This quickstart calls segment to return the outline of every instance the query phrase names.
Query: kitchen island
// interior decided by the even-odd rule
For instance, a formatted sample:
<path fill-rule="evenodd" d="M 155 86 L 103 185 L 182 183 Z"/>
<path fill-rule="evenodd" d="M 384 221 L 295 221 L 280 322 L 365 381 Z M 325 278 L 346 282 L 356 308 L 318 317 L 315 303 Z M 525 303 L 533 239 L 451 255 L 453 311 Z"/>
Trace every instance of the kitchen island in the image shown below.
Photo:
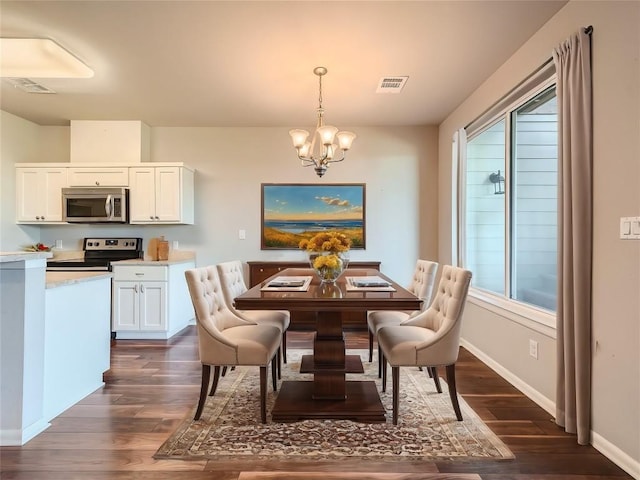
<path fill-rule="evenodd" d="M 22 445 L 48 427 L 51 419 L 102 384 L 102 373 L 109 368 L 110 333 L 109 329 L 110 275 L 101 271 L 96 275 L 76 275 L 71 279 L 71 271 L 65 275 L 45 273 L 46 259 L 53 255 L 48 252 L 1 252 L 0 258 L 0 377 L 2 386 L 0 400 L 0 445 Z M 92 351 L 88 357 L 82 358 L 88 351 Z"/>
<path fill-rule="evenodd" d="M 46 272 L 45 309 L 44 395 L 43 416 L 49 421 L 103 385 L 103 373 L 110 369 L 111 313 L 111 272 L 75 272 Z"/>

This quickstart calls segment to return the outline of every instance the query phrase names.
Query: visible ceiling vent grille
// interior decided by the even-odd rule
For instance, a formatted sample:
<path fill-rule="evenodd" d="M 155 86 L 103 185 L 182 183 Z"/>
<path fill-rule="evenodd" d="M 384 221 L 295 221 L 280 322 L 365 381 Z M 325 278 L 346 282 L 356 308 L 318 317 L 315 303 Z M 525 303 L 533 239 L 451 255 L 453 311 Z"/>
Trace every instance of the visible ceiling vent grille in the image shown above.
<path fill-rule="evenodd" d="M 407 76 L 388 76 L 382 78 L 379 83 L 377 88 L 376 93 L 399 93 L 401 92 L 409 77 Z"/>
<path fill-rule="evenodd" d="M 56 92 L 50 89 L 27 78 L 7 78 L 6 80 L 10 83 L 15 87 L 20 89 L 28 93 L 49 94 L 55 94 Z"/>

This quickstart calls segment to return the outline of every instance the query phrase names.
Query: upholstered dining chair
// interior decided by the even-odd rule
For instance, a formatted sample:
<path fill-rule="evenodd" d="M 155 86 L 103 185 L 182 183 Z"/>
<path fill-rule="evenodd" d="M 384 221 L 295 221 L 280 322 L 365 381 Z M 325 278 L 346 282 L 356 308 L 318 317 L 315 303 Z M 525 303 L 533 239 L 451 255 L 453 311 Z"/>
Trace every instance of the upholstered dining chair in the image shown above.
<path fill-rule="evenodd" d="M 262 424 L 266 422 L 267 367 L 271 361 L 273 389 L 277 391 L 276 368 L 276 355 L 280 345 L 281 333 L 277 327 L 269 325 L 259 325 L 241 318 L 228 309 L 224 300 L 219 277 L 215 265 L 187 270 L 185 275 L 196 317 L 198 336 L 200 361 L 202 365 L 202 375 L 200 396 L 194 419 L 199 420 L 204 406 L 211 376 L 211 366 L 214 366 L 213 385 L 209 395 L 214 396 L 219 379 L 221 367 L 232 366 L 260 366 L 260 407 Z"/>
<path fill-rule="evenodd" d="M 423 311 L 427 309 L 430 304 L 437 271 L 438 267 L 438 263 L 426 260 L 418 259 L 416 263 L 411 282 L 407 289 L 423 301 L 421 310 L 417 311 L 371 311 L 367 312 L 367 321 L 369 336 L 369 362 L 373 361 L 373 343 L 379 329 L 385 326 L 399 325 Z M 381 363 L 379 360 L 378 376 L 381 377 L 382 373 Z"/>
<path fill-rule="evenodd" d="M 243 269 L 241 261 L 236 260 L 217 264 L 217 270 L 220 278 L 225 301 L 229 309 L 238 316 L 247 320 L 260 324 L 276 326 L 280 331 L 282 338 L 281 344 L 282 354 L 282 359 L 286 364 L 286 332 L 290 323 L 290 312 L 282 310 L 236 310 L 234 304 L 234 299 L 238 296 L 247 291 L 247 287 L 245 283 Z M 280 364 L 277 372 L 280 374 Z"/>
<path fill-rule="evenodd" d="M 387 362 L 392 366 L 393 409 L 393 424 L 397 426 L 399 406 L 399 378 L 401 366 L 430 367 L 437 377 L 436 367 L 445 365 L 450 397 L 458 421 L 462 421 L 462 417 L 457 396 L 455 378 L 455 364 L 458 359 L 461 321 L 472 274 L 468 270 L 447 265 L 443 269 L 440 281 L 434 299 L 428 309 L 399 325 L 382 327 L 378 332 L 378 342 L 382 352 L 382 390 L 386 392 Z"/>

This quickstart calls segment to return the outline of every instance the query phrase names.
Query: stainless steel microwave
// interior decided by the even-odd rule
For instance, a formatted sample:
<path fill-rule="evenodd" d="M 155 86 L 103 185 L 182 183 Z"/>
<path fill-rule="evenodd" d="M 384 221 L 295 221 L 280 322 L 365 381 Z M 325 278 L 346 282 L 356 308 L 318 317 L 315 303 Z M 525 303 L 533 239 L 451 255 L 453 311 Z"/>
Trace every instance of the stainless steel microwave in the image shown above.
<path fill-rule="evenodd" d="M 98 188 L 89 187 L 85 188 L 62 188 L 63 221 L 71 223 L 128 223 L 128 189 L 124 188 L 116 188 L 100 187 Z"/>

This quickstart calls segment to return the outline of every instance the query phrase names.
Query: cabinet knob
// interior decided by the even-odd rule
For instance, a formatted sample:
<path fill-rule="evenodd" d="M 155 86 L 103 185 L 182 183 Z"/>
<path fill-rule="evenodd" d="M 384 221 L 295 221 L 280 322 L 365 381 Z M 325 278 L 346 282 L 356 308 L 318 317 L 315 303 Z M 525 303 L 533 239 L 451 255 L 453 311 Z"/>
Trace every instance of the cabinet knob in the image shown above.
<path fill-rule="evenodd" d="M 264 272 L 264 269 L 262 268 L 261 267 L 259 271 L 261 272 Z"/>
<path fill-rule="evenodd" d="M 152 216 L 150 216 L 150 219 L 152 220 L 155 218 Z"/>
<path fill-rule="evenodd" d="M 159 220 L 159 217 L 157 216 L 154 217 L 156 218 L 154 219 Z"/>
<path fill-rule="evenodd" d="M 95 185 L 98 186 L 101 184 L 97 181 L 95 181 Z"/>
<path fill-rule="evenodd" d="M 134 285 L 134 292 L 137 293 L 138 293 L 138 286 L 136 285 Z"/>

